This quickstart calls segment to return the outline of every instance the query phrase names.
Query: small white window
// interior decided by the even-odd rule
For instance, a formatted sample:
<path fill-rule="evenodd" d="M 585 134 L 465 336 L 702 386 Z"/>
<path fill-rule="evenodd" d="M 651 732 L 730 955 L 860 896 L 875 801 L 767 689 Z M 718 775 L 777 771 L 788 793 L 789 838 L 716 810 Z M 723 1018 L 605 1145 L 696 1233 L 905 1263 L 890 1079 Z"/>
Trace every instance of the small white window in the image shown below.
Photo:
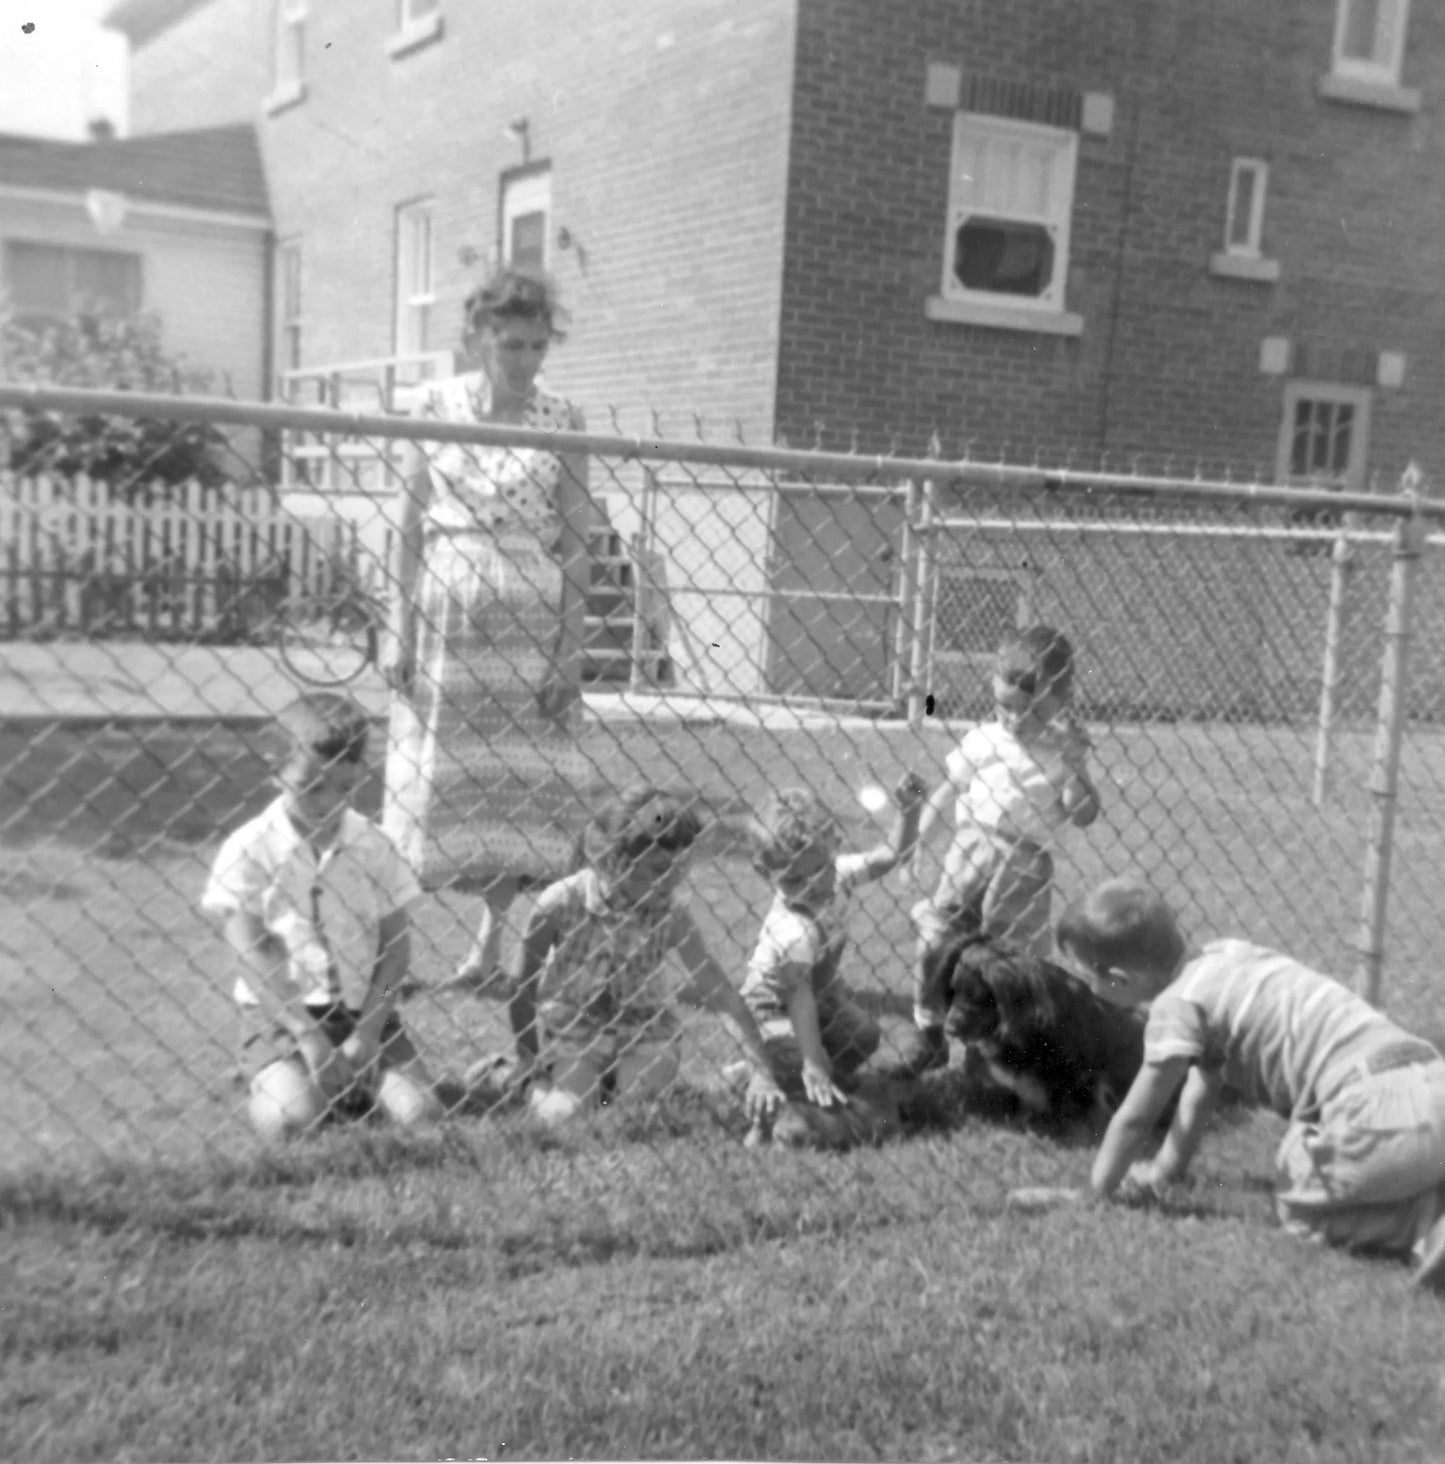
<path fill-rule="evenodd" d="M 430 348 L 431 318 L 435 301 L 433 231 L 434 206 L 431 200 L 422 200 L 398 207 L 396 219 L 395 262 L 395 296 L 396 302 L 395 353 L 399 356 L 419 355 Z"/>
<path fill-rule="evenodd" d="M 1029 307 L 1058 312 L 1063 310 L 1078 135 L 1069 130 L 959 112 L 955 124 L 945 249 L 944 299 Z"/>
<path fill-rule="evenodd" d="M 305 80 L 305 26 L 309 0 L 276 0 L 275 19 L 274 79 L 273 96 L 280 98 L 289 97 L 301 91 Z"/>
<path fill-rule="evenodd" d="M 1232 165 L 1227 211 L 1225 249 L 1229 255 L 1256 258 L 1261 256 L 1264 212 L 1268 174 L 1268 165 L 1259 159 L 1235 158 Z"/>
<path fill-rule="evenodd" d="M 1360 491 L 1364 488 L 1371 394 L 1367 388 L 1321 383 L 1292 382 L 1286 385 L 1279 443 L 1278 481 L 1294 486 L 1325 486 Z"/>
<path fill-rule="evenodd" d="M 281 371 L 294 371 L 302 365 L 302 247 L 299 239 L 278 243 L 276 276 L 277 292 L 277 314 L 280 336 L 279 347 Z"/>
<path fill-rule="evenodd" d="M 545 272 L 550 264 L 551 171 L 543 169 L 504 178 L 502 188 L 501 226 L 502 230 L 501 252 L 504 263 L 520 269 Z"/>
<path fill-rule="evenodd" d="M 1396 87 L 1400 81 L 1407 25 L 1409 0 L 1338 0 L 1332 69 L 1336 75 Z"/>

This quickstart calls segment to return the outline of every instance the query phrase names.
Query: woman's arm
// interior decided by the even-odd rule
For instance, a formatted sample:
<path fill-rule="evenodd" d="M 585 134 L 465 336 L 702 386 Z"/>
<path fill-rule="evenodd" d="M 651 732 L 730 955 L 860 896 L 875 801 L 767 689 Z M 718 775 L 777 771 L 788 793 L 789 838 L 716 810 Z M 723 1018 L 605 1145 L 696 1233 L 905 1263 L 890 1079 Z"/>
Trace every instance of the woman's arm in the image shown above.
<path fill-rule="evenodd" d="M 586 605 L 590 590 L 590 537 L 597 515 L 588 487 L 588 460 L 585 454 L 562 455 L 558 507 L 561 524 L 559 550 L 564 583 L 561 613 L 562 626 L 557 649 L 558 668 L 571 685 L 580 684 L 582 651 L 585 635 Z M 585 420 L 580 410 L 573 408 L 570 430 L 585 431 Z"/>
<path fill-rule="evenodd" d="M 432 493 L 432 484 L 423 443 L 409 443 L 403 456 L 401 484 L 390 573 L 390 646 L 383 670 L 394 690 L 410 691 L 415 668 L 416 616 L 415 596 L 422 555 L 423 523 Z"/>

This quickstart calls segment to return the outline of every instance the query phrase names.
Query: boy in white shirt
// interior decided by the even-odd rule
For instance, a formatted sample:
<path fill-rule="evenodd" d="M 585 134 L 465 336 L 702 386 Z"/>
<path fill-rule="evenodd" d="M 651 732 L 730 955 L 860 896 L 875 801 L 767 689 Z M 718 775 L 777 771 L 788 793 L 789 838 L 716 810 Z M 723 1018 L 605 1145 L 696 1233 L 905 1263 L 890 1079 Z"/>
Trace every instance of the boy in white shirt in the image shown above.
<path fill-rule="evenodd" d="M 781 789 L 750 827 L 754 866 L 770 880 L 776 893 L 747 971 L 741 994 L 762 1033 L 774 1070 L 790 1102 L 769 1133 L 766 1125 L 755 1126 L 750 1142 L 765 1142 L 770 1136 L 789 1143 L 823 1142 L 841 1147 L 863 1135 L 869 1124 L 828 1119 L 850 1104 L 856 1086 L 854 1075 L 881 1044 L 881 1028 L 858 1004 L 838 974 L 848 937 L 841 911 L 854 887 L 882 877 L 912 855 L 925 784 L 909 773 L 893 792 L 898 814 L 889 841 L 863 853 L 840 854 L 841 835 L 831 814 L 809 789 Z"/>
<path fill-rule="evenodd" d="M 1284 1181 L 1276 1196 L 1277 1215 L 1289 1233 L 1346 1249 L 1394 1252 L 1414 1259 L 1416 1284 L 1445 1290 L 1445 1060 L 1433 1045 L 1404 1031 L 1344 986 L 1279 953 L 1238 940 L 1219 940 L 1191 950 L 1164 899 L 1143 883 L 1113 879 L 1067 908 L 1057 927 L 1058 947 L 1104 998 L 1123 1007 L 1149 1003 L 1143 1066 L 1108 1128 L 1090 1177 L 1093 1196 L 1144 1196 L 1184 1177 L 1221 1090 L 1229 1088 L 1290 1121 L 1276 1158 Z M 1167 1104 L 1183 1088 L 1169 1132 L 1152 1163 L 1131 1171 Z"/>
<path fill-rule="evenodd" d="M 1041 624 L 1006 636 L 998 651 L 992 676 L 996 718 L 969 731 L 946 760 L 946 777 L 929 799 L 919 826 L 920 844 L 944 810 L 953 805 L 956 828 L 935 894 L 917 903 L 911 912 L 918 938 L 914 971 L 914 1037 L 894 1075 L 913 1078 L 948 1063 L 948 1047 L 944 1027 L 950 993 L 935 989 L 928 955 L 956 930 L 978 930 L 1040 955 L 1049 954 L 1053 865 L 1048 846 L 1064 823 L 1087 826 L 1099 815 L 1099 799 L 1087 768 L 1089 740 L 1069 715 L 1074 670 L 1072 646 L 1055 628 Z"/>
<path fill-rule="evenodd" d="M 251 1070 L 249 1112 L 253 1126 L 267 1138 L 289 1137 L 313 1127 L 329 1114 L 375 1105 L 397 1122 L 409 1124 L 441 1115 L 430 1079 L 396 1013 L 396 997 L 409 965 L 409 906 L 419 892 L 413 872 L 385 833 L 350 806 L 363 769 L 369 724 L 360 706 L 339 693 L 312 693 L 289 704 L 275 719 L 283 745 L 276 776 L 280 794 L 264 811 L 227 837 L 217 856 L 201 901 L 203 910 L 225 917 L 225 935 L 241 965 L 232 994 L 248 1028 L 244 1044 Z"/>

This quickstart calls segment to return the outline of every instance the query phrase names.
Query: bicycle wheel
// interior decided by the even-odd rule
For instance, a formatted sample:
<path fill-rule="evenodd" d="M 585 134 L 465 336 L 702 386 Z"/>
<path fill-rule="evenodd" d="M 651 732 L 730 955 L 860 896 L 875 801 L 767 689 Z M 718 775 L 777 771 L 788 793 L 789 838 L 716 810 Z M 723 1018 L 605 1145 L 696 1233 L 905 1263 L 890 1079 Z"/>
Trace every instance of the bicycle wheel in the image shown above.
<path fill-rule="evenodd" d="M 378 633 L 375 618 L 354 604 L 344 603 L 330 609 L 322 609 L 311 615 L 302 611 L 289 613 L 280 624 L 277 641 L 283 663 L 300 680 L 317 686 L 340 686 L 355 680 L 378 657 Z"/>

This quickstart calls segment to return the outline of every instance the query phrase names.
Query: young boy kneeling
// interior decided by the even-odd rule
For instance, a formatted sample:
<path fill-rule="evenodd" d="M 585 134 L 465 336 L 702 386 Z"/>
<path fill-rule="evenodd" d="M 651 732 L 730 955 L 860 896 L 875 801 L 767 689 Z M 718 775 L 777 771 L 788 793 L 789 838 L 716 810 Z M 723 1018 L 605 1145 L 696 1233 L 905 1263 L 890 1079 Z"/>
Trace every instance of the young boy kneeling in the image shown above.
<path fill-rule="evenodd" d="M 1344 986 L 1284 955 L 1238 940 L 1221 940 L 1190 950 L 1167 903 L 1147 885 L 1116 879 L 1068 908 L 1056 928 L 1059 947 L 1105 998 L 1121 1006 L 1149 1002 L 1144 1065 L 1111 1123 L 1092 1169 L 1094 1195 L 1154 1189 L 1185 1176 L 1219 1092 L 1226 1087 L 1290 1120 L 1276 1159 L 1285 1181 L 1275 1200 L 1280 1222 L 1292 1234 L 1348 1249 L 1394 1252 L 1414 1259 L 1416 1284 L 1445 1288 L 1445 1060 L 1434 1046 L 1400 1028 Z M 1151 1166 L 1129 1173 L 1169 1099 L 1184 1085 L 1172 1127 Z"/>
<path fill-rule="evenodd" d="M 878 1050 L 881 1028 L 857 1003 L 838 973 L 848 938 L 837 910 L 858 885 L 882 877 L 912 856 L 926 786 L 910 773 L 894 792 L 899 814 L 888 841 L 864 853 L 840 854 L 841 836 L 834 818 L 812 792 L 801 789 L 781 789 L 750 829 L 754 867 L 768 878 L 776 893 L 748 968 L 742 995 L 758 1021 L 790 1103 L 770 1135 L 766 1125 L 755 1130 L 751 1140 L 841 1147 L 878 1136 L 887 1123 L 887 1108 L 875 1112 L 874 1095 L 859 1092 L 858 1069 Z"/>
<path fill-rule="evenodd" d="M 409 968 L 409 905 L 419 892 L 410 868 L 382 829 L 349 806 L 363 773 L 369 723 L 350 697 L 318 692 L 292 702 L 276 718 L 282 745 L 276 776 L 280 795 L 262 813 L 229 835 L 218 854 L 201 902 L 205 910 L 225 917 L 225 936 L 242 965 L 232 995 L 242 1015 L 250 1079 L 249 1116 L 255 1129 L 267 1138 L 287 1137 L 310 1129 L 328 1115 L 360 1112 L 374 1105 L 399 1124 L 440 1117 L 441 1107 L 424 1067 L 396 1013 L 396 994 Z"/>
<path fill-rule="evenodd" d="M 509 1009 L 519 1062 L 508 1083 L 518 1088 L 539 1070 L 547 1077 L 530 1088 L 532 1113 L 548 1125 L 560 1124 L 609 1095 L 618 1099 L 658 1097 L 678 1078 L 681 1062 L 673 996 L 716 1012 L 745 1052 L 751 1075 L 746 1102 L 750 1121 L 765 1121 L 783 1101 L 752 1015 L 704 943 L 693 916 L 675 895 L 702 825 L 693 808 L 667 793 L 640 785 L 615 798 L 586 828 L 582 849 L 584 868 L 548 886 L 538 897 L 523 938 L 523 969 Z M 674 994 L 667 967 L 675 960 L 686 979 Z"/>

